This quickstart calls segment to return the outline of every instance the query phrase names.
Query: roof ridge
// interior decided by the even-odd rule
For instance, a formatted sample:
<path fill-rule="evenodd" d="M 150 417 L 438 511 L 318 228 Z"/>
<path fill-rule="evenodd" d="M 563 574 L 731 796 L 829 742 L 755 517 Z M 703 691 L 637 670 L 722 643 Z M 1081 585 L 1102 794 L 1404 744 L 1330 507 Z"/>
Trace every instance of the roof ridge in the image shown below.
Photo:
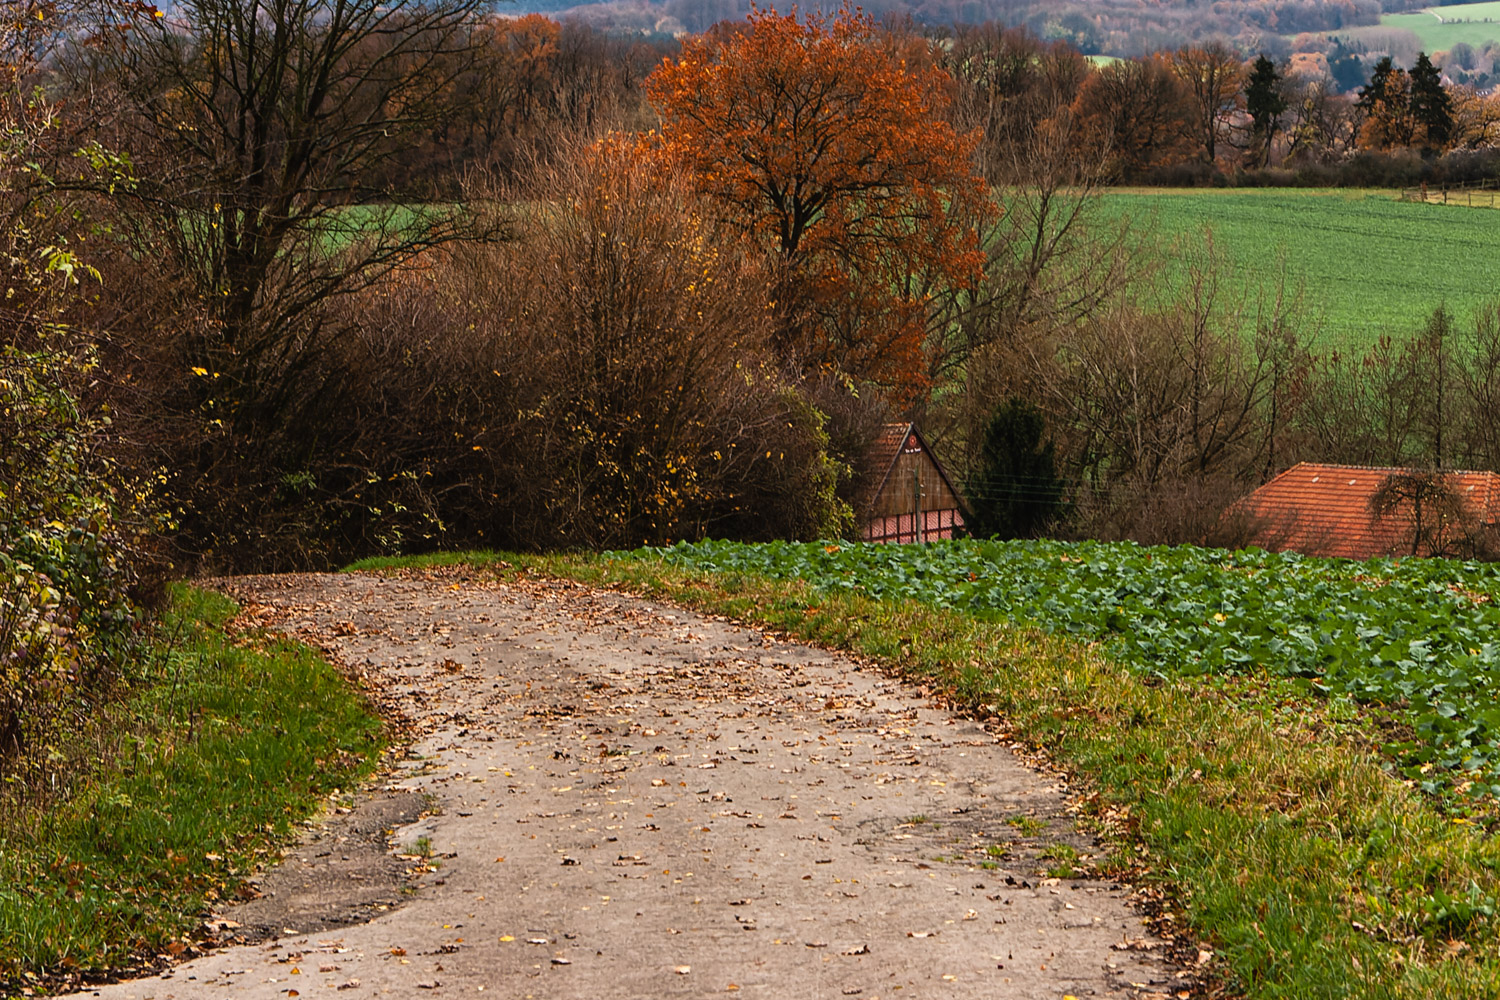
<path fill-rule="evenodd" d="M 1336 469 L 1382 472 L 1436 472 L 1448 475 L 1484 475 L 1500 477 L 1500 473 L 1493 470 L 1475 469 L 1427 469 L 1415 466 L 1382 466 L 1320 462 L 1299 461 L 1271 480 L 1301 467 Z"/>

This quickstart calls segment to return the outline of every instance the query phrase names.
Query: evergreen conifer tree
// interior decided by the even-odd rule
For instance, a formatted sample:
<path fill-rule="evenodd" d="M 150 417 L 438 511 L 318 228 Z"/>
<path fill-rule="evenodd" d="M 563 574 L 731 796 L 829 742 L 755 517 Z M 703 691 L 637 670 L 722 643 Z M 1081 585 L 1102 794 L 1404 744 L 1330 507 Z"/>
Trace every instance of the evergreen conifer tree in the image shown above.
<path fill-rule="evenodd" d="M 973 519 L 969 530 L 978 537 L 1017 538 L 1032 537 L 1061 511 L 1064 484 L 1056 473 L 1053 442 L 1044 439 L 1045 425 L 1041 412 L 1023 400 L 1010 399 L 996 411 L 987 428 L 979 469 L 966 485 Z"/>
<path fill-rule="evenodd" d="M 1426 53 L 1420 53 L 1410 73 L 1410 110 L 1415 123 L 1420 130 L 1424 149 L 1441 151 L 1451 142 L 1454 125 L 1452 100 L 1442 84 L 1440 70 L 1434 66 Z"/>
<path fill-rule="evenodd" d="M 1262 53 L 1255 62 L 1248 78 L 1245 91 L 1246 109 L 1252 120 L 1252 130 L 1262 165 L 1269 164 L 1272 142 L 1282 114 L 1287 109 L 1287 102 L 1280 88 L 1281 77 L 1272 61 Z"/>

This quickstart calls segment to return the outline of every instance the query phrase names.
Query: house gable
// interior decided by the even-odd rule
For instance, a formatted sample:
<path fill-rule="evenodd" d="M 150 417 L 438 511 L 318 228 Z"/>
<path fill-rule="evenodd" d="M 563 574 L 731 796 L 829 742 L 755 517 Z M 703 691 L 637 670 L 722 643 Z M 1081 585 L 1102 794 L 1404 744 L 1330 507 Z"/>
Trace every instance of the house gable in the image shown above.
<path fill-rule="evenodd" d="M 914 423 L 887 424 L 871 449 L 867 464 L 877 484 L 864 505 L 862 536 L 864 540 L 909 542 L 953 537 L 964 526 L 963 502 L 944 469 Z"/>

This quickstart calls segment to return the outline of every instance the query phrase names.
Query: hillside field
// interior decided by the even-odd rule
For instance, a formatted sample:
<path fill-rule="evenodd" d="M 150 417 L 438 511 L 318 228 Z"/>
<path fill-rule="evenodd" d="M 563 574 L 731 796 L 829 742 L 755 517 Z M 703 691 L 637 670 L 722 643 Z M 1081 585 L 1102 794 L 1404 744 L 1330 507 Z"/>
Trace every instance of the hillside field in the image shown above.
<path fill-rule="evenodd" d="M 1500 212 L 1488 209 L 1401 202 L 1394 192 L 1305 189 L 1119 189 L 1104 195 L 1104 212 L 1113 217 L 1128 217 L 1136 227 L 1154 226 L 1163 246 L 1175 240 L 1186 250 L 1210 231 L 1215 245 L 1245 289 L 1273 288 L 1284 261 L 1288 290 L 1302 289 L 1305 315 L 1317 330 L 1319 343 L 1362 346 L 1383 333 L 1404 334 L 1419 326 L 1435 307 L 1445 303 L 1463 323 L 1495 290 L 1500 248 Z"/>
<path fill-rule="evenodd" d="M 1477 49 L 1487 41 L 1500 39 L 1500 2 L 1486 2 L 1429 8 L 1420 12 L 1382 15 L 1380 24 L 1382 28 L 1397 28 L 1412 31 L 1428 53 L 1447 51 L 1460 42 L 1466 42 Z"/>

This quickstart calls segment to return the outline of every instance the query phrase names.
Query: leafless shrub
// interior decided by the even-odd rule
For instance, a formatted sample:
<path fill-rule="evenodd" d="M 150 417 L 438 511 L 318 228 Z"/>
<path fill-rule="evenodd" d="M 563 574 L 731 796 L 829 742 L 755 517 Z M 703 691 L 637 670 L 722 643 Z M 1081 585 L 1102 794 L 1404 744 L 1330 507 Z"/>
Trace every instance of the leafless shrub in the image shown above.
<path fill-rule="evenodd" d="M 622 145 L 589 146 L 541 168 L 520 202 L 515 243 L 456 247 L 428 255 L 352 302 L 344 320 L 355 333 L 341 347 L 342 364 L 379 375 L 358 379 L 348 409 L 360 425 L 352 453 L 383 485 L 403 476 L 411 491 L 399 501 L 408 521 L 426 524 L 419 537 L 358 539 L 362 544 L 388 548 L 481 543 L 511 547 L 619 547 L 715 534 L 754 538 L 814 536 L 839 529 L 840 506 L 834 492 L 842 471 L 829 457 L 823 416 L 771 366 L 764 348 L 770 325 L 762 276 L 733 233 L 693 193 L 686 180 L 643 161 Z M 474 197 L 474 205 L 499 205 L 494 198 Z"/>
<path fill-rule="evenodd" d="M 1370 498 L 1369 509 L 1372 523 L 1395 521 L 1401 528 L 1395 554 L 1473 558 L 1494 558 L 1495 552 L 1494 537 L 1465 499 L 1452 475 L 1436 471 L 1405 470 L 1390 475 L 1382 481 Z"/>

